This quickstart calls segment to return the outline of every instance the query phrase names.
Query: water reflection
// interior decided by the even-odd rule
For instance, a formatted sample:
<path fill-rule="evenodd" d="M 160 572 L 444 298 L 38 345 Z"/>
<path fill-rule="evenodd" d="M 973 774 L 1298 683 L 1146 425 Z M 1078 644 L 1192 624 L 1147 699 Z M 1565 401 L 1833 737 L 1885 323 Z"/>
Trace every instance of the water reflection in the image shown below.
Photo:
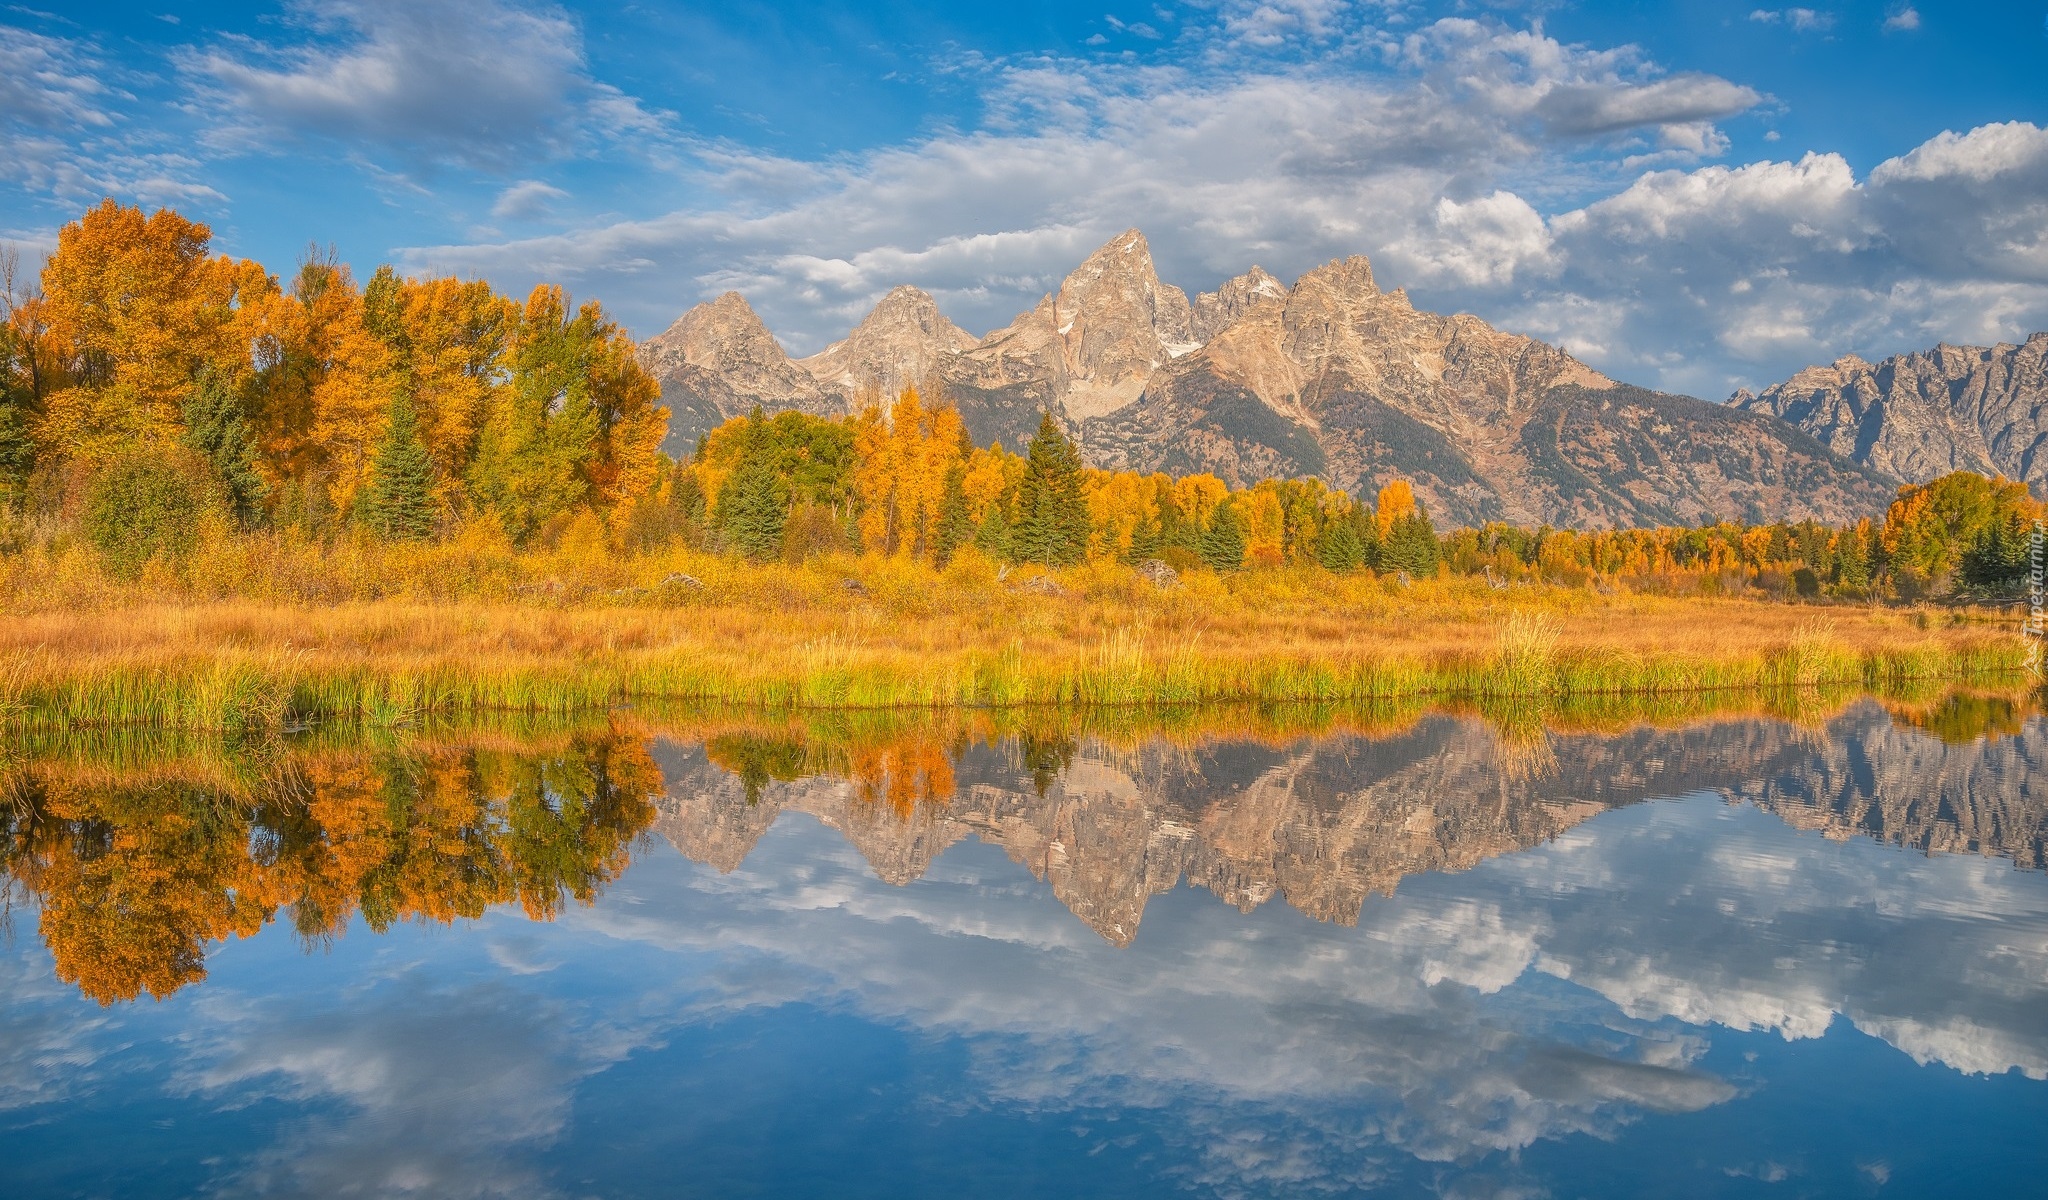
<path fill-rule="evenodd" d="M 82 756 L 44 755 L 14 769 L 7 781 L 12 803 L 0 808 L 0 871 L 37 903 L 39 928 L 60 978 L 101 1003 L 165 996 L 204 977 L 207 943 L 255 935 L 284 911 L 299 937 L 316 941 L 338 934 L 356 915 L 381 934 L 398 921 L 478 918 L 492 905 L 516 901 L 533 920 L 551 919 L 569 896 L 587 903 L 628 864 L 628 844 L 650 822 L 660 779 L 641 736 L 610 730 L 554 740 L 440 743 L 426 738 L 397 744 L 263 754 L 265 747 L 167 746 L 124 740 L 61 747 Z"/>
<path fill-rule="evenodd" d="M 950 1194 L 1001 1179 L 1067 1195 L 1433 1192 L 1445 1195 L 1719 1193 L 1788 1178 L 1810 1193 L 2014 1189 L 2048 1165 L 2034 1132 L 2048 1115 L 2048 801 L 2041 784 L 2048 726 L 2020 695 L 1972 694 L 1779 713 L 1531 724 L 1514 714 L 1329 714 L 1303 734 L 1282 714 L 1210 714 L 1227 728 L 1027 717 L 736 719 L 620 714 L 597 730 L 436 731 L 253 748 L 136 739 L 17 747 L 3 849 L 24 936 L 0 973 L 0 1134 L 10 1194 L 128 1193 L 521 1195 Z M 179 1125 L 174 1147 L 130 1151 L 158 1115 Z"/>

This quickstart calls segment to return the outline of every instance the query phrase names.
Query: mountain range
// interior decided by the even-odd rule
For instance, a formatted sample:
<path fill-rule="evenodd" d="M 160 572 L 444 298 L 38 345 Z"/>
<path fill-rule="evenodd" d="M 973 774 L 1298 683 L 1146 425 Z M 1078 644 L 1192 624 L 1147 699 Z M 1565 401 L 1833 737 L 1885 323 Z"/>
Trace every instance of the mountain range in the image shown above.
<path fill-rule="evenodd" d="M 1952 471 L 1967 470 L 2026 482 L 2039 496 L 2048 492 L 2048 339 L 2048 332 L 2034 334 L 2023 343 L 1986 347 L 1939 345 L 1930 350 L 1894 356 L 1874 365 L 1851 353 L 1826 366 L 1813 366 L 1760 393 L 1736 392 L 1729 406 L 1791 423 L 1834 451 L 1872 470 L 1906 482 L 1922 482 Z"/>
<path fill-rule="evenodd" d="M 926 292 L 896 287 L 842 340 L 807 358 L 792 361 L 742 296 L 732 292 L 693 308 L 640 348 L 672 412 L 668 451 L 683 455 L 707 428 L 752 409 L 846 413 L 865 396 L 917 382 L 941 388 L 978 442 L 1021 448 L 1045 411 L 1053 412 L 1099 468 L 1215 474 L 1237 487 L 1268 477 L 1314 476 L 1357 495 L 1404 477 L 1442 522 L 1604 527 L 1697 522 L 1710 519 L 1847 521 L 1883 510 L 1900 480 L 1921 478 L 1942 453 L 1911 447 L 1948 438 L 1951 461 L 2034 464 L 2031 444 L 2014 448 L 2041 413 L 2042 338 L 1975 370 L 1983 396 L 2007 396 L 2012 378 L 2031 380 L 2033 403 L 1979 404 L 2002 423 L 1977 457 L 1962 449 L 1974 424 L 1951 410 L 1944 422 L 1888 400 L 1873 421 L 1870 402 L 1801 400 L 1786 385 L 1724 405 L 1618 383 L 1550 344 L 1496 329 L 1471 314 L 1443 316 L 1414 308 L 1404 290 L 1382 291 L 1365 257 L 1334 260 L 1287 284 L 1257 267 L 1196 298 L 1159 279 L 1144 236 L 1131 229 L 1099 248 L 1032 309 L 979 339 L 948 320 Z"/>

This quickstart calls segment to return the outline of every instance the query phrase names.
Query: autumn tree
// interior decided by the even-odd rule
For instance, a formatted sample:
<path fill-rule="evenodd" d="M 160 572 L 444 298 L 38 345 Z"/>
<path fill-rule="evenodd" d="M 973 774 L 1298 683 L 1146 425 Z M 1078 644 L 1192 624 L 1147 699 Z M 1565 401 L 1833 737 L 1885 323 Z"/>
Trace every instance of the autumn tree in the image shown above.
<path fill-rule="evenodd" d="M 946 497 L 946 482 L 954 463 L 964 454 L 964 432 L 957 412 L 950 406 L 928 407 L 915 387 L 904 389 L 886 410 L 871 403 L 855 417 L 853 485 L 859 504 L 859 527 L 864 547 L 881 552 L 930 556 L 935 548 Z"/>
<path fill-rule="evenodd" d="M 384 347 L 390 364 L 392 389 L 410 402 L 418 420 L 419 434 L 433 464 L 435 499 L 444 507 L 457 507 L 484 421 L 491 414 L 509 367 L 507 358 L 519 333 L 520 308 L 479 280 L 401 278 L 389 265 L 378 268 L 363 291 L 363 317 L 366 328 Z"/>
<path fill-rule="evenodd" d="M 63 228 L 40 276 L 44 303 L 37 305 L 65 381 L 44 395 L 36 441 L 54 455 L 100 463 L 128 448 L 175 439 L 183 407 L 202 364 L 236 372 L 247 360 L 241 310 L 267 293 L 270 283 L 256 264 L 209 257 L 210 230 L 165 208 L 151 214 L 107 200 Z"/>

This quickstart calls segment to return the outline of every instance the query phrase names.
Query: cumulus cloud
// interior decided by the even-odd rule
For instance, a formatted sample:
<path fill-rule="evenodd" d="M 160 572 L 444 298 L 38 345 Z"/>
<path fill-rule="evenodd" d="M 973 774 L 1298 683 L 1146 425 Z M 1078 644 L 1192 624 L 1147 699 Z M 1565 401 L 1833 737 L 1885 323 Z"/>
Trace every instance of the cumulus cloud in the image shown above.
<path fill-rule="evenodd" d="M 1203 55 L 1168 67 L 1038 60 L 993 64 L 984 78 L 989 125 L 845 158 L 811 163 L 724 147 L 700 152 L 698 184 L 727 203 L 508 243 L 419 247 L 407 255 L 415 267 L 479 271 L 511 282 L 533 272 L 559 273 L 605 296 L 644 332 L 664 326 L 687 304 L 732 288 L 744 292 L 798 351 L 813 351 L 838 336 L 890 287 L 910 282 L 933 292 L 954 319 L 975 330 L 998 327 L 1032 303 L 1094 246 L 1133 223 L 1146 228 L 1167 277 L 1204 287 L 1253 263 L 1296 274 L 1338 255 L 1375 251 L 1437 227 L 1440 199 L 1468 205 L 1496 193 L 1502 177 L 1559 171 L 1587 179 L 1612 178 L 1614 153 L 1665 153 L 1690 162 L 1719 145 L 1712 125 L 1759 102 L 1754 90 L 1709 76 L 1668 74 L 1633 48 L 1596 50 L 1498 24 L 1458 19 L 1374 43 L 1372 53 L 1391 65 L 1361 72 L 1217 64 Z M 1319 27 L 1314 6 L 1288 10 L 1303 27 Z M 1471 254 L 1454 275 L 1484 277 Z"/>
<path fill-rule="evenodd" d="M 1882 28 L 1888 32 L 1916 32 L 1921 26 L 1921 17 L 1915 8 L 1908 6 L 1892 11 L 1884 20 Z"/>
<path fill-rule="evenodd" d="M 551 272 L 605 296 L 642 333 L 663 327 L 689 304 L 732 288 L 744 292 L 795 353 L 812 352 L 839 336 L 891 287 L 907 282 L 933 292 L 949 315 L 973 331 L 997 328 L 1031 305 L 1088 251 L 1132 224 L 1146 229 L 1165 278 L 1194 290 L 1257 264 L 1287 276 L 1360 251 L 1428 308 L 1472 311 L 1501 326 L 1556 341 L 1618 379 L 1717 398 L 1854 350 L 1874 358 L 1943 341 L 2012 341 L 2048 324 L 2042 128 L 2021 122 L 1943 134 L 1861 178 L 1838 154 L 1720 166 L 1725 122 L 1768 102 L 1753 88 L 1718 76 L 1666 72 L 1635 47 L 1587 47 L 1486 21 L 1448 18 L 1397 36 L 1321 6 L 1228 6 L 1198 55 L 1162 67 L 1031 59 L 986 66 L 987 125 L 835 160 L 802 161 L 726 147 L 699 155 L 696 183 L 725 202 L 537 239 L 411 249 L 414 266 L 476 271 L 514 283 Z M 1286 27 L 1342 45 L 1304 69 L 1235 55 L 1256 29 Z M 1760 21 L 1818 30 L 1826 12 L 1758 9 Z"/>
<path fill-rule="evenodd" d="M 1841 156 L 1810 154 L 1800 160 L 1650 173 L 1615 195 L 1549 218 L 1542 243 L 1525 233 L 1513 281 L 1526 287 L 1526 300 L 1508 302 L 1510 322 L 1551 337 L 1626 378 L 1657 379 L 1672 387 L 1717 397 L 1751 381 L 1772 382 L 1807 362 L 1828 361 L 1853 349 L 1873 357 L 1940 341 L 1986 343 L 2021 338 L 2048 319 L 2048 129 L 2012 122 L 1937 136 L 1907 154 L 1880 164 L 1861 180 Z M 1453 251 L 1439 248 L 1419 264 L 1426 273 L 1456 275 L 1466 267 Z"/>
<path fill-rule="evenodd" d="M 398 152 L 417 162 L 499 170 L 535 153 L 563 153 L 587 138 L 657 131 L 662 120 L 616 89 L 592 79 L 586 70 L 580 29 L 562 10 L 499 0 L 478 4 L 439 0 L 341 0 L 294 9 L 301 37 L 275 44 L 235 38 L 216 49 L 185 54 L 185 70 L 209 83 L 208 96 L 222 119 L 212 137 L 227 148 L 250 148 L 277 139 L 330 138 L 350 146 Z"/>

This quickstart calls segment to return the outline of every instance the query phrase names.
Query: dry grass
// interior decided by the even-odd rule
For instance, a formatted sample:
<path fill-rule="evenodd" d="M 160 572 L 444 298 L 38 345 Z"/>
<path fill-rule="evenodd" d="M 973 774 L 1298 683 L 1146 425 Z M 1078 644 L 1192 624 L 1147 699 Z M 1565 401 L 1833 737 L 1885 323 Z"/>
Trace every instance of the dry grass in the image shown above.
<path fill-rule="evenodd" d="M 1553 709 L 1595 696 L 1673 696 L 1734 689 L 1895 688 L 1910 681 L 2013 678 L 2023 661 L 2017 633 L 1984 615 L 1616 595 L 1569 588 L 1489 589 L 1482 581 L 1428 580 L 1413 584 L 1304 569 L 1193 576 L 1164 591 L 1107 563 L 1058 573 L 1059 595 L 1023 588 L 1031 570 L 1005 576 L 971 555 L 944 571 L 902 561 L 851 558 L 763 568 L 705 555 L 606 560 L 580 575 L 561 559 L 518 559 L 501 577 L 531 580 L 474 597 L 340 600 L 218 598 L 160 580 L 161 591 L 55 581 L 38 590 L 13 565 L 14 614 L 0 621 L 0 721 L 21 725 L 271 728 L 322 718 L 393 724 L 435 711 L 579 711 L 650 698 L 789 708 L 1188 704 L 1540 697 Z M 684 572 L 703 585 L 660 581 Z"/>

